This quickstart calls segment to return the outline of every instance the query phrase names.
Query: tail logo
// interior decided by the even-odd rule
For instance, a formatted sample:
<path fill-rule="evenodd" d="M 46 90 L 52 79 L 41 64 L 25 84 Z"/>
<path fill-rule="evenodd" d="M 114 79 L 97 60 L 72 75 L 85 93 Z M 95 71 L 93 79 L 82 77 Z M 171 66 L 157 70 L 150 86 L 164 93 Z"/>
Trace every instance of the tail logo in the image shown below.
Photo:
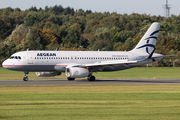
<path fill-rule="evenodd" d="M 151 36 L 145 39 L 146 40 L 147 40 L 146 44 L 137 48 L 138 49 L 146 47 L 146 51 L 149 55 L 150 54 L 148 48 L 149 47 L 155 48 L 155 45 L 151 44 L 149 44 L 150 39 L 153 38 L 157 40 L 157 37 L 153 36 L 154 35 L 160 31 L 158 30 L 156 31 L 155 31 L 149 35 Z"/>

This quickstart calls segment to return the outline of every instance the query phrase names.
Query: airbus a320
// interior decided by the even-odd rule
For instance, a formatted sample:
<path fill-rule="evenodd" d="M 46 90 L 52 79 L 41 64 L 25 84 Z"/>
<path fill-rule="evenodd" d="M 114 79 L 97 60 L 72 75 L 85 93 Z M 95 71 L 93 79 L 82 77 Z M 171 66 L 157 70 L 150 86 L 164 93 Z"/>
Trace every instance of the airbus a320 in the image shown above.
<path fill-rule="evenodd" d="M 75 78 L 81 78 L 86 77 L 90 81 L 95 81 L 95 76 L 93 76 L 93 72 L 108 71 L 106 72 L 112 71 L 116 71 L 133 68 L 139 66 L 150 63 L 164 58 L 162 54 L 154 53 L 157 39 L 160 27 L 160 23 L 154 22 L 150 27 L 142 38 L 133 50 L 129 51 L 23 51 L 15 53 L 8 59 L 3 62 L 2 66 L 7 69 L 17 71 L 22 71 L 26 74 L 25 75 L 23 79 L 24 81 L 28 81 L 28 73 L 31 72 L 36 72 L 36 75 L 40 77 L 47 77 L 61 75 L 62 72 L 65 72 L 66 75 L 68 80 L 75 80 Z"/>

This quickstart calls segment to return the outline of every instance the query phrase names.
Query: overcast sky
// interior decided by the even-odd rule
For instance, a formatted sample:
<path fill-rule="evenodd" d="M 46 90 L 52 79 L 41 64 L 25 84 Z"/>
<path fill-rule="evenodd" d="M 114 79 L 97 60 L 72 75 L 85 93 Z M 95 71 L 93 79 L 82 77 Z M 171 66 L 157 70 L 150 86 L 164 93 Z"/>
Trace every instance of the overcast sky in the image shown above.
<path fill-rule="evenodd" d="M 91 10 L 94 12 L 105 12 L 109 11 L 110 13 L 115 12 L 122 14 L 127 13 L 125 14 L 137 13 L 142 14 L 159 15 L 164 16 L 164 13 L 163 4 L 167 3 L 166 2 L 166 0 L 0 0 L 0 8 L 4 8 L 8 7 L 17 8 L 17 7 L 21 9 L 22 10 L 28 9 L 32 6 L 36 6 L 37 8 L 41 8 L 40 7 L 44 9 L 46 5 L 47 6 L 61 5 L 65 8 L 69 6 L 72 8 L 74 8 L 76 10 L 80 9 L 87 10 Z M 168 2 L 172 7 L 170 11 L 170 14 L 179 15 L 180 13 L 180 0 L 168 0 Z"/>

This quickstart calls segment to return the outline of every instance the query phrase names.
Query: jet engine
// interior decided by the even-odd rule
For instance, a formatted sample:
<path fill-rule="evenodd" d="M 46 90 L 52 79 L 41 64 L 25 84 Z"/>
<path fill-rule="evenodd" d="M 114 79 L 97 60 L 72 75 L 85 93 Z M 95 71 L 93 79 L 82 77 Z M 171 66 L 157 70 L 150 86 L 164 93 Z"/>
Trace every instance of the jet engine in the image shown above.
<path fill-rule="evenodd" d="M 70 78 L 80 78 L 89 76 L 90 73 L 88 69 L 84 68 L 76 67 L 67 67 L 65 71 L 67 77 Z"/>
<path fill-rule="evenodd" d="M 36 75 L 39 77 L 49 77 L 61 75 L 61 72 L 36 72 Z"/>

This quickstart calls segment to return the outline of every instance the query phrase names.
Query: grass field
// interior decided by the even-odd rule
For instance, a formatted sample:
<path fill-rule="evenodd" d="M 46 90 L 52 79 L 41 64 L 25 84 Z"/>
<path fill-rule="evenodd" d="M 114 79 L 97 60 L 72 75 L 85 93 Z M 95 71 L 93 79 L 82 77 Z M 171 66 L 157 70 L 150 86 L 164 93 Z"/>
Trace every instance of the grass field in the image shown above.
<path fill-rule="evenodd" d="M 180 85 L 88 85 L 78 86 L 74 85 L 74 86 L 25 86 L 18 87 L 12 86 L 4 87 L 0 87 L 0 120 L 51 120 L 49 119 L 56 120 L 72 120 L 70 119 L 77 120 L 81 119 L 86 120 L 115 120 L 119 119 L 138 120 L 146 120 L 169 119 L 178 120 L 180 117 Z M 103 73 L 104 72 L 95 74 L 97 79 L 139 79 L 143 78 L 147 79 L 160 78 L 180 78 L 180 68 L 145 68 L 141 67 L 122 71 Z M 24 76 L 24 72 L 19 72 L 11 71 L 1 68 L 0 69 L 0 80 L 11 80 L 20 79 Z M 34 73 L 30 73 L 29 76 L 30 79 L 47 79 L 45 78 L 38 78 Z M 58 76 L 54 78 L 66 78 L 64 74 L 62 76 Z"/>
<path fill-rule="evenodd" d="M 175 68 L 171 67 L 162 67 L 164 68 L 156 67 L 137 67 L 139 68 L 134 68 L 121 71 L 111 72 L 100 72 L 94 73 L 97 79 L 159 79 L 164 78 L 166 79 L 171 78 L 175 79 L 180 78 L 180 67 Z M 14 80 L 18 79 L 20 80 L 24 77 L 24 73 L 22 72 L 11 71 L 0 67 L 0 80 Z M 35 72 L 30 72 L 28 76 L 29 76 L 29 79 L 50 79 L 48 78 L 41 78 L 36 76 Z M 52 78 L 66 78 L 65 74 L 63 72 L 62 75 L 54 77 Z"/>
<path fill-rule="evenodd" d="M 0 119 L 3 120 L 50 120 L 50 119 L 54 120 L 58 119 L 64 120 L 69 119 L 67 120 L 73 119 L 77 120 L 81 119 L 88 120 L 101 120 L 99 119 L 108 120 L 128 119 L 131 120 L 146 120 L 169 119 L 178 120 L 180 117 L 180 85 L 100 85 L 90 86 L 39 86 L 23 87 L 0 87 Z"/>

